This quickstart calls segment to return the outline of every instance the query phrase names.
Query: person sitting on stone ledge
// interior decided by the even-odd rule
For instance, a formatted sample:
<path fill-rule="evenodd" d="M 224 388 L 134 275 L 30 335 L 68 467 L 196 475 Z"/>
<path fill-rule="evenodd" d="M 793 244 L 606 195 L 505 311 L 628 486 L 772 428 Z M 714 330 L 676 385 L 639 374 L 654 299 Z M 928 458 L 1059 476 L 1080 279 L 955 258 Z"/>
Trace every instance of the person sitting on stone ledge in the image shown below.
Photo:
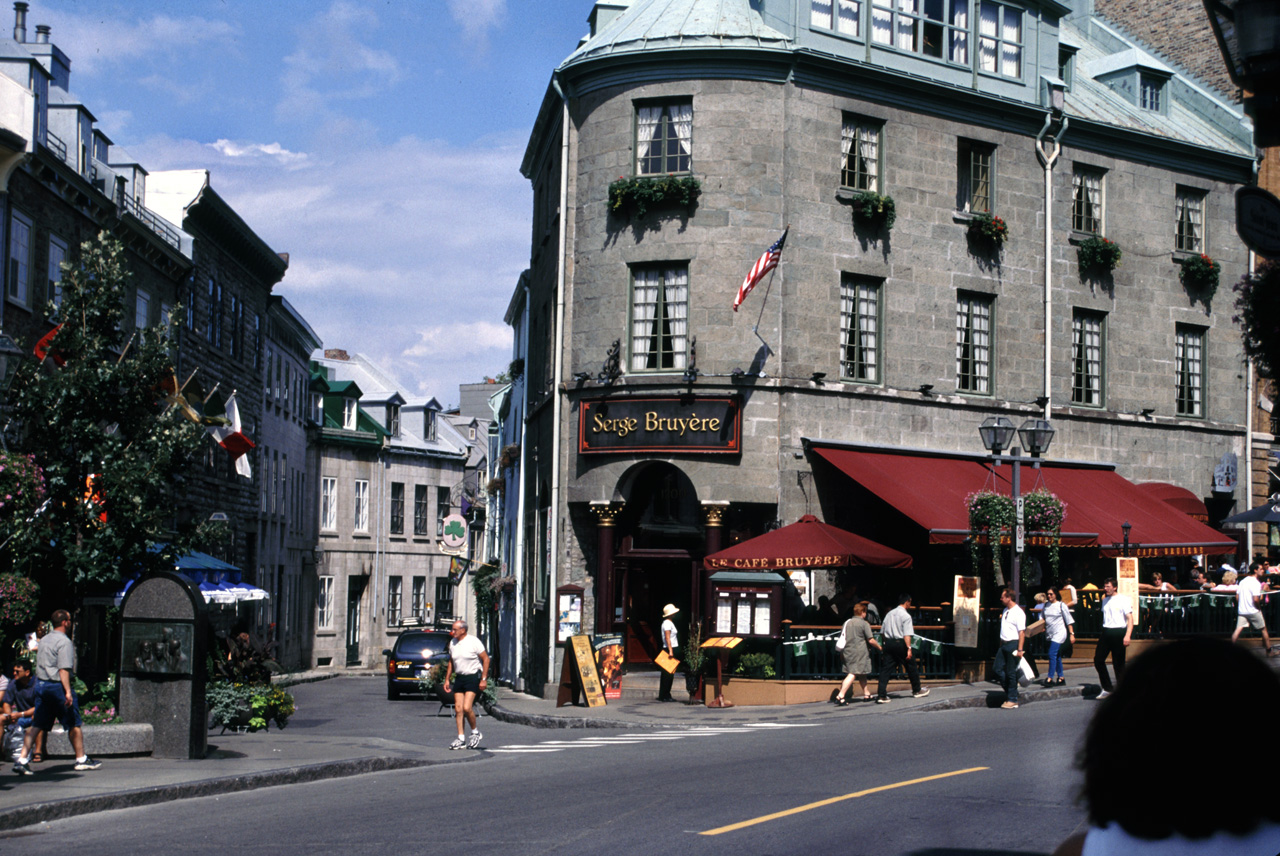
<path fill-rule="evenodd" d="M 0 731 L 6 731 L 12 725 L 24 730 L 30 725 L 35 709 L 35 690 L 32 664 L 24 659 L 18 659 L 13 666 L 13 677 L 0 699 Z M 32 763 L 42 763 L 45 749 L 45 733 L 40 731 L 33 748 Z"/>

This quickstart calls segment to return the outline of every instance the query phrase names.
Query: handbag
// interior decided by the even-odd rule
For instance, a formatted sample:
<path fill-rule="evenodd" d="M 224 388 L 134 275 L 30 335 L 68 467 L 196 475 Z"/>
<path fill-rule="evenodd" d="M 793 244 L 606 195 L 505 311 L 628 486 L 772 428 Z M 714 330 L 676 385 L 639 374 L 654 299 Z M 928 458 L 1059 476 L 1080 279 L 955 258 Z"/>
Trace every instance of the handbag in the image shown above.
<path fill-rule="evenodd" d="M 838 637 L 835 642 L 835 650 L 839 652 L 844 650 L 847 644 L 846 629 L 847 625 L 844 625 Z"/>

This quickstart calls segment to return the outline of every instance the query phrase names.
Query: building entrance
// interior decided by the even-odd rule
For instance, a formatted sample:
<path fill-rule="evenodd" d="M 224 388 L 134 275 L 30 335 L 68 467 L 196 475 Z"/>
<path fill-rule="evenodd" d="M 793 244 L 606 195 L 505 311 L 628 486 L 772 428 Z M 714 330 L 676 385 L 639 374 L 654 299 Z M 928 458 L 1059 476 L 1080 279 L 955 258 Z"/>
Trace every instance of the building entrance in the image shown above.
<path fill-rule="evenodd" d="M 661 634 L 662 610 L 665 604 L 672 603 L 681 611 L 672 619 L 677 626 L 681 643 L 687 640 L 687 629 L 693 613 L 693 577 L 692 562 L 688 559 L 633 559 L 627 563 L 622 586 L 624 601 L 626 660 L 632 664 L 651 663 L 663 647 Z"/>

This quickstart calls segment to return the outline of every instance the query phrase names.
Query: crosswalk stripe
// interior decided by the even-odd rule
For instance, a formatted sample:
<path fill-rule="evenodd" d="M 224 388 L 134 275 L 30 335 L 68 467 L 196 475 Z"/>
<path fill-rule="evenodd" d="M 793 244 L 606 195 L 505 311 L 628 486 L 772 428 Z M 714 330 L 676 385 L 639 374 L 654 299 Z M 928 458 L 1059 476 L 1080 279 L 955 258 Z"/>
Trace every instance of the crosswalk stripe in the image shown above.
<path fill-rule="evenodd" d="M 750 723 L 739 726 L 708 726 L 684 728 L 642 733 L 629 733 L 618 736 L 596 737 L 584 737 L 573 740 L 554 740 L 542 741 L 538 744 L 510 744 L 488 751 L 504 753 L 545 753 L 562 751 L 566 749 L 635 744 L 644 742 L 681 740 L 691 737 L 713 736 L 729 734 L 757 733 L 762 729 L 781 729 L 803 727 L 818 727 L 817 723 L 771 723 Z"/>

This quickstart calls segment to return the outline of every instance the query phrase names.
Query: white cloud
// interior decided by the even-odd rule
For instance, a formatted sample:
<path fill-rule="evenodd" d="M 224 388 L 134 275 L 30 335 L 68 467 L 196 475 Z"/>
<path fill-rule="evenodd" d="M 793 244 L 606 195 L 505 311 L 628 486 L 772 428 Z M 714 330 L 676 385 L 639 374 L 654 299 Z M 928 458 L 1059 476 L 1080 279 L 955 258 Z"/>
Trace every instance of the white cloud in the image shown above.
<path fill-rule="evenodd" d="M 488 48 L 488 32 L 505 22 L 506 10 L 506 0 L 447 0 L 451 17 L 462 28 L 465 40 L 483 50 Z"/>
<path fill-rule="evenodd" d="M 276 142 L 268 143 L 239 143 L 225 139 L 220 139 L 208 145 L 216 151 L 229 158 L 242 158 L 257 159 L 266 158 L 274 160 L 282 164 L 296 166 L 308 159 L 305 153 L 289 151 Z"/>
<path fill-rule="evenodd" d="M 407 357 L 428 357 L 440 355 L 465 356 L 477 355 L 493 349 L 510 349 L 512 342 L 512 330 L 504 324 L 484 321 L 435 325 L 419 331 L 420 339 L 417 344 L 402 353 Z"/>
<path fill-rule="evenodd" d="M 95 74 L 112 65 L 131 63 L 148 56 L 183 57 L 196 48 L 215 46 L 224 51 L 232 49 L 240 29 L 230 22 L 197 16 L 174 17 L 162 14 L 130 21 L 105 19 L 99 15 L 73 13 L 42 3 L 28 20 L 28 38 L 34 38 L 34 23 L 49 23 L 52 27 L 52 39 L 72 60 L 75 73 Z"/>

